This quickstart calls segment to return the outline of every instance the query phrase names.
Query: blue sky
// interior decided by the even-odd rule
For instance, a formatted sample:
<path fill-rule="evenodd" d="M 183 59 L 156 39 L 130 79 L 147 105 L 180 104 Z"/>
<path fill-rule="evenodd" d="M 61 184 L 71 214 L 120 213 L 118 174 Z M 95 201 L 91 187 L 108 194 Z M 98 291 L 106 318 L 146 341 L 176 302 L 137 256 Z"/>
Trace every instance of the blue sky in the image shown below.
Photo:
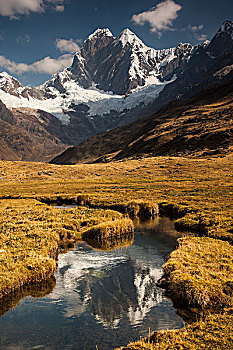
<path fill-rule="evenodd" d="M 108 27 L 116 37 L 124 28 L 129 28 L 148 45 L 157 49 L 175 46 L 180 42 L 188 42 L 196 44 L 212 37 L 225 19 L 233 20 L 233 0 L 227 0 L 114 0 L 0 0 L 0 71 L 6 71 L 15 76 L 24 84 L 38 85 L 50 77 L 52 73 L 69 65 L 72 60 L 73 53 L 81 44 L 95 29 Z"/>

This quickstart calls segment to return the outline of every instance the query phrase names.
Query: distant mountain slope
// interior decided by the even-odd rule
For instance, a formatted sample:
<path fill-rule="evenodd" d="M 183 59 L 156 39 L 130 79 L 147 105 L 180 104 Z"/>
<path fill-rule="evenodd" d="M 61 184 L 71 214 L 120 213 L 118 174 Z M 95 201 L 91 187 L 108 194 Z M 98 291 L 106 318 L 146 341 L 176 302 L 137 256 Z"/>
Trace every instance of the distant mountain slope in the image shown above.
<path fill-rule="evenodd" d="M 15 110 L 11 112 L 0 100 L 0 160 L 13 160 L 36 161 L 47 161 L 56 153 L 61 152 L 67 148 L 67 145 L 59 139 L 59 127 L 61 123 L 54 117 L 41 111 L 41 112 L 25 109 L 24 112 Z"/>
<path fill-rule="evenodd" d="M 24 87 L 13 77 L 6 73 L 0 73 L 0 99 L 12 112 L 15 117 L 13 124 L 31 135 L 29 137 L 39 137 L 38 142 L 47 140 L 51 146 L 57 144 L 77 145 L 96 134 L 122 126 L 126 125 L 154 113 L 171 102 L 185 100 L 206 89 L 219 84 L 226 84 L 233 80 L 233 22 L 226 20 L 211 41 L 203 43 L 193 47 L 189 44 L 180 44 L 176 47 L 160 50 L 147 47 L 136 35 L 127 29 L 115 38 L 108 29 L 98 29 L 86 39 L 81 48 L 75 55 L 71 66 L 52 76 L 49 80 L 39 87 Z M 41 161 L 47 153 L 41 144 Z M 54 157 L 61 148 L 54 149 Z M 7 134 L 1 134 L 7 138 Z"/>
<path fill-rule="evenodd" d="M 232 69 L 230 68 L 230 72 L 223 68 L 232 66 L 233 62 L 233 21 L 226 20 L 212 39 L 207 45 L 200 45 L 195 47 L 193 53 L 181 73 L 173 83 L 165 87 L 158 97 L 154 102 L 153 106 L 157 109 L 176 99 L 182 99 L 190 97 L 202 90 L 220 83 L 228 82 L 232 80 L 233 74 Z"/>
<path fill-rule="evenodd" d="M 118 37 L 114 37 L 109 29 L 98 29 L 85 40 L 79 52 L 75 54 L 72 65 L 61 72 L 54 74 L 49 80 L 39 87 L 23 87 L 19 81 L 5 72 L 0 73 L 0 99 L 10 108 L 30 108 L 44 111 L 53 115 L 64 124 L 63 132 L 67 135 L 66 142 L 73 145 L 79 143 L 97 133 L 132 121 L 139 118 L 143 115 L 143 109 L 155 99 L 164 88 L 168 84 L 176 79 L 176 75 L 189 59 L 193 49 L 192 45 L 180 43 L 177 47 L 159 50 L 147 47 L 134 33 L 127 29 L 122 32 Z"/>
<path fill-rule="evenodd" d="M 232 82 L 207 89 L 185 101 L 176 101 L 170 104 L 151 116 L 139 120 L 131 124 L 95 136 L 75 147 L 70 148 L 62 154 L 51 161 L 51 163 L 60 164 L 74 164 L 78 162 L 97 162 L 122 159 L 130 157 L 165 155 L 200 155 L 221 154 L 229 151 L 233 151 L 233 79 Z"/>
<path fill-rule="evenodd" d="M 148 47 L 132 32 L 128 29 L 123 30 L 117 38 L 113 36 L 109 29 L 98 29 L 85 41 L 79 53 L 75 55 L 73 63 L 70 69 L 73 78 L 77 83 L 85 88 L 90 88 L 94 84 L 101 90 L 110 91 L 118 95 L 124 95 L 129 93 L 136 88 L 153 84 L 158 84 L 165 79 L 170 80 L 173 74 L 176 73 L 177 69 L 183 65 L 191 55 L 193 48 L 191 44 L 184 44 L 180 43 L 177 47 L 167 49 L 157 50 Z"/>

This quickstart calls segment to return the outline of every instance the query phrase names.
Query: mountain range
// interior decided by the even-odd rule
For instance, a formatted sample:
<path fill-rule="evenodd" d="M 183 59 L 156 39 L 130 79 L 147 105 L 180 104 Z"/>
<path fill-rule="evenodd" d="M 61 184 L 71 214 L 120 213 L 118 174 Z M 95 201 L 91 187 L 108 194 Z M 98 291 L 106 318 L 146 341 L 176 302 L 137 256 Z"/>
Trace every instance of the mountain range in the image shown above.
<path fill-rule="evenodd" d="M 5 72 L 0 73 L 0 120 L 1 126 L 0 158 L 5 159 L 47 161 L 70 146 L 79 144 L 96 134 L 129 124 L 139 119 L 138 128 L 142 117 L 153 115 L 156 120 L 155 112 L 173 101 L 182 105 L 182 101 L 186 100 L 199 93 L 214 86 L 226 86 L 233 81 L 233 22 L 226 20 L 211 41 L 200 44 L 194 47 L 187 43 L 180 43 L 177 47 L 161 50 L 157 50 L 148 47 L 133 33 L 126 28 L 118 37 L 114 37 L 109 29 L 98 29 L 85 40 L 79 52 L 75 53 L 72 65 L 63 71 L 52 76 L 49 80 L 39 87 L 23 87 L 19 81 Z"/>
<path fill-rule="evenodd" d="M 107 132 L 100 133 L 83 142 L 79 145 L 70 148 L 52 160 L 51 163 L 56 164 L 66 164 L 87 163 L 107 162 L 115 160 L 123 160 L 131 157 L 136 158 L 159 156 L 198 156 L 225 155 L 233 151 L 233 82 L 225 84 L 219 85 L 202 91 L 190 98 L 184 101 L 175 101 L 162 108 L 157 112 L 149 116 L 140 119 L 134 122 Z"/>

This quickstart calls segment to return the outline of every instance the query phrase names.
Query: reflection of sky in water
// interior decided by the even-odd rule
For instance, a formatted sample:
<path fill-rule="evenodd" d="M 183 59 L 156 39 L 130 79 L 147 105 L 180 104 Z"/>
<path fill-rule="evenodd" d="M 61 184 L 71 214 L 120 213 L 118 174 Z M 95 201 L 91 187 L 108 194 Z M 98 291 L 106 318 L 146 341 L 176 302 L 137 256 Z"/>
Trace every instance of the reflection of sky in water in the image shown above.
<path fill-rule="evenodd" d="M 123 248 L 110 252 L 106 252 L 95 250 L 82 243 L 78 244 L 76 249 L 60 256 L 56 277 L 57 283 L 56 287 L 50 295 L 32 302 L 32 298 L 25 298 L 19 306 L 9 312 L 0 319 L 0 348 L 4 350 L 15 349 L 95 349 L 96 343 L 100 349 L 109 349 L 126 343 L 147 334 L 149 329 L 157 330 L 178 327 L 182 327 L 182 322 L 175 313 L 170 301 L 165 298 L 162 290 L 156 287 L 156 282 L 162 274 L 161 267 L 166 256 L 175 246 L 175 234 L 168 219 L 161 219 L 158 225 L 153 228 L 140 227 L 135 235 L 135 242 L 131 247 Z"/>

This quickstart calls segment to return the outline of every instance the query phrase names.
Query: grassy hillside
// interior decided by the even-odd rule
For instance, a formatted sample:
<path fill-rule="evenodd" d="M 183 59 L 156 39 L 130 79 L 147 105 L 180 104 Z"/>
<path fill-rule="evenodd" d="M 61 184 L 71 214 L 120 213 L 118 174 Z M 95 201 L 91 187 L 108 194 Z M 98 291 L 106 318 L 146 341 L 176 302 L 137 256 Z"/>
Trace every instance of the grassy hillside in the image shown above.
<path fill-rule="evenodd" d="M 173 155 L 191 155 L 200 156 L 218 154 L 223 154 L 233 151 L 233 83 L 224 84 L 205 90 L 186 101 L 176 101 L 170 104 L 151 116 L 144 118 L 126 126 L 120 127 L 111 131 L 102 133 L 95 136 L 75 147 L 70 148 L 59 156 L 52 160 L 52 163 L 59 164 L 75 164 L 78 162 L 85 162 L 117 160 L 131 157 Z"/>
<path fill-rule="evenodd" d="M 15 109 L 10 111 L 0 100 L 0 160 L 14 160 L 37 161 L 49 161 L 53 156 L 67 149 L 68 145 L 61 139 L 62 130 L 62 123 L 57 118 L 46 112 L 25 108 L 20 110 Z"/>

